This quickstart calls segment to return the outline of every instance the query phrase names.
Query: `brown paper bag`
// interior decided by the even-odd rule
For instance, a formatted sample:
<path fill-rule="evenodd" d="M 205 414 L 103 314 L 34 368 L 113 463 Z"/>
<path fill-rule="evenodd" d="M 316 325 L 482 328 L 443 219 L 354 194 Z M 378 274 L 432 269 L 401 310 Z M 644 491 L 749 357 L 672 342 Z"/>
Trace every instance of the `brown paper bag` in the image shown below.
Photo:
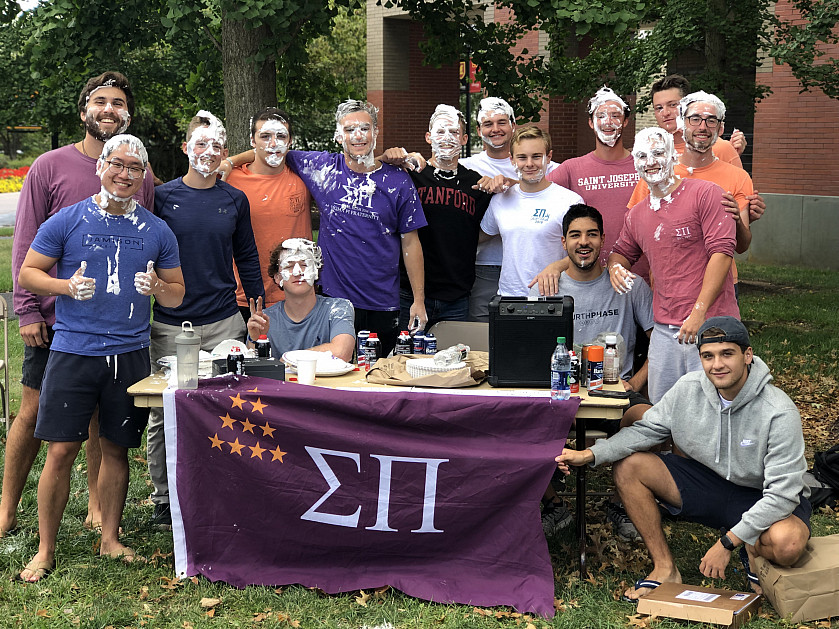
<path fill-rule="evenodd" d="M 796 623 L 839 616 L 839 533 L 828 536 L 811 538 L 802 556 L 794 566 L 786 568 L 777 565 L 761 557 L 756 557 L 753 568 L 758 575 L 765 595 L 779 615 L 785 618 L 791 616 L 790 621 Z"/>
<path fill-rule="evenodd" d="M 466 367 L 416 378 L 411 377 L 405 366 L 406 360 L 410 358 L 423 358 L 428 356 L 414 355 L 403 355 L 379 359 L 368 373 L 366 377 L 369 383 L 409 387 L 418 386 L 440 388 L 456 388 L 474 386 L 481 383 L 485 379 L 488 366 L 488 352 L 470 351 L 465 361 Z"/>

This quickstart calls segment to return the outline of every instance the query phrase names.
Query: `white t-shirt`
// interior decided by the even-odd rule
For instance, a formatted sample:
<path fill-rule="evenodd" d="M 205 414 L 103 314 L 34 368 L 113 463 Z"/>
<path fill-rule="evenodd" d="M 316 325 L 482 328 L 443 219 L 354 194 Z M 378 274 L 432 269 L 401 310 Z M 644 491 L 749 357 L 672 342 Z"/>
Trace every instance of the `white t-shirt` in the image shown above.
<path fill-rule="evenodd" d="M 485 150 L 475 155 L 460 159 L 458 163 L 484 176 L 494 177 L 500 174 L 508 178 L 518 180 L 518 175 L 509 157 L 501 158 L 491 158 Z M 499 238 L 494 238 L 478 245 L 476 260 L 476 265 L 485 265 L 502 266 L 502 246 Z M 550 172 L 560 165 L 552 160 L 548 165 L 546 173 Z"/>
<path fill-rule="evenodd" d="M 579 195 L 553 183 L 546 189 L 533 193 L 523 192 L 518 183 L 505 193 L 494 196 L 481 223 L 481 229 L 489 235 L 500 234 L 503 248 L 503 260 L 498 293 L 504 296 L 526 296 L 529 292 L 527 285 L 547 264 L 567 256 L 561 244 L 562 230 L 562 220 L 570 205 L 584 202 Z"/>

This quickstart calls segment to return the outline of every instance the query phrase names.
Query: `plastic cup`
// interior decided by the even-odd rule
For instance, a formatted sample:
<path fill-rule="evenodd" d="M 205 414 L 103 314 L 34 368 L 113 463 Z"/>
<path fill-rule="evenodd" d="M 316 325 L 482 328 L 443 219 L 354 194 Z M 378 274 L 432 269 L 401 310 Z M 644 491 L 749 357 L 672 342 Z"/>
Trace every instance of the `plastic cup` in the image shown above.
<path fill-rule="evenodd" d="M 298 383 L 303 384 L 310 385 L 314 384 L 317 366 L 317 358 L 299 358 L 297 361 L 297 375 Z"/>

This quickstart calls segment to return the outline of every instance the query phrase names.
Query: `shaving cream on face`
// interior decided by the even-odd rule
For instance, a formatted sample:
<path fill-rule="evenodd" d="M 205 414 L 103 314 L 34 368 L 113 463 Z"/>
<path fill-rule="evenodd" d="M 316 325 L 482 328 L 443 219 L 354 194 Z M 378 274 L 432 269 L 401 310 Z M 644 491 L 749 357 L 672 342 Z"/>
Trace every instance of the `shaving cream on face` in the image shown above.
<path fill-rule="evenodd" d="M 255 136 L 251 141 L 252 146 L 265 154 L 263 159 L 267 165 L 276 168 L 282 165 L 285 156 L 291 145 L 291 138 L 286 121 L 279 119 L 271 119 L 263 122 L 260 128 L 255 132 Z"/>
<path fill-rule="evenodd" d="M 674 149 L 672 137 L 668 132 L 656 127 L 643 130 L 637 134 L 632 153 L 636 170 L 641 178 L 647 183 L 652 192 L 654 187 L 661 189 L 665 188 L 673 183 L 673 170 L 677 159 L 677 155 Z M 649 168 L 651 172 L 647 172 Z"/>
<path fill-rule="evenodd" d="M 335 139 L 342 144 L 345 155 L 367 168 L 371 168 L 376 164 L 373 154 L 375 149 L 378 130 L 369 119 L 369 115 L 364 112 L 356 112 L 346 116 L 336 127 Z M 356 154 L 354 151 L 365 150 L 363 154 Z M 366 148 L 359 146 L 353 145 L 366 145 Z"/>
<path fill-rule="evenodd" d="M 476 116 L 479 131 L 482 141 L 486 144 L 495 149 L 502 148 L 506 142 L 506 139 L 498 143 L 494 142 L 488 133 L 484 135 L 482 123 L 487 119 L 497 116 L 505 116 L 512 130 L 515 118 L 512 107 L 504 100 L 499 98 L 490 97 L 481 100 L 479 110 Z"/>
<path fill-rule="evenodd" d="M 620 105 L 612 100 L 599 106 L 593 114 L 593 120 L 594 130 L 601 143 L 613 148 L 622 135 L 624 118 L 624 111 Z"/>
<path fill-rule="evenodd" d="M 459 121 L 455 118 L 443 115 L 434 119 L 432 128 L 430 130 L 431 145 L 434 155 L 443 162 L 451 162 L 459 155 L 461 148 L 461 133 Z"/>
<path fill-rule="evenodd" d="M 311 241 L 303 238 L 291 238 L 282 243 L 283 250 L 278 261 L 280 279 L 276 281 L 282 289 L 285 282 L 294 277 L 301 277 L 312 287 L 318 276 L 318 269 L 322 264 L 322 254 L 320 248 Z"/>
<path fill-rule="evenodd" d="M 144 179 L 148 162 L 147 152 L 141 141 L 133 135 L 123 134 L 117 135 L 106 141 L 97 162 L 96 173 L 102 183 L 99 194 L 98 204 L 102 210 L 106 209 L 111 201 L 124 205 L 124 214 L 132 214 L 137 204 L 132 197 L 126 205 L 127 199 L 116 195 L 105 188 L 105 176 L 109 170 L 108 158 L 120 147 L 124 147 L 124 157 L 133 157 L 141 162 L 143 169 L 142 175 L 133 175 L 127 168 L 120 174 L 131 180 Z"/>
<path fill-rule="evenodd" d="M 226 143 L 226 130 L 219 120 L 211 113 L 205 110 L 200 110 L 195 116 L 208 119 L 211 123 L 206 126 L 199 126 L 194 129 L 187 143 L 187 151 L 190 167 L 205 177 L 215 174 L 221 162 L 219 158 Z M 215 168 L 210 168 L 214 161 L 216 162 Z"/>

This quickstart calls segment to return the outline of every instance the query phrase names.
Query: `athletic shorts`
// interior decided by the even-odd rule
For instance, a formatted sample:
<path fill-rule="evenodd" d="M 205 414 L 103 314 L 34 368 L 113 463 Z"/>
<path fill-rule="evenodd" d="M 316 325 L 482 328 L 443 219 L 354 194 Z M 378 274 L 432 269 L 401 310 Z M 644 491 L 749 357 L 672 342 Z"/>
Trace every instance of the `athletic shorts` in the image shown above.
<path fill-rule="evenodd" d="M 21 384 L 32 389 L 40 390 L 46 366 L 50 352 L 49 346 L 53 340 L 54 332 L 52 327 L 48 325 L 47 329 L 49 342 L 46 348 L 25 346 L 22 370 Z"/>
<path fill-rule="evenodd" d="M 710 469 L 698 462 L 672 453 L 656 453 L 667 467 L 677 486 L 682 500 L 681 508 L 662 503 L 670 513 L 686 520 L 706 525 L 716 530 L 725 527 L 728 531 L 741 520 L 743 514 L 764 496 L 761 490 L 737 485 L 723 478 Z M 808 500 L 802 493 L 799 497 L 799 502 L 792 514 L 798 517 L 810 528 L 810 518 L 813 510 Z"/>
<path fill-rule="evenodd" d="M 133 397 L 127 394 L 127 388 L 150 374 L 150 365 L 148 348 L 111 356 L 85 356 L 55 351 L 50 352 L 40 396 L 37 422 L 34 437 L 45 441 L 79 442 L 87 440 L 90 419 L 95 409 L 99 407 L 100 436 L 119 446 L 130 448 L 139 447 L 148 419 L 148 409 L 135 407 Z"/>

